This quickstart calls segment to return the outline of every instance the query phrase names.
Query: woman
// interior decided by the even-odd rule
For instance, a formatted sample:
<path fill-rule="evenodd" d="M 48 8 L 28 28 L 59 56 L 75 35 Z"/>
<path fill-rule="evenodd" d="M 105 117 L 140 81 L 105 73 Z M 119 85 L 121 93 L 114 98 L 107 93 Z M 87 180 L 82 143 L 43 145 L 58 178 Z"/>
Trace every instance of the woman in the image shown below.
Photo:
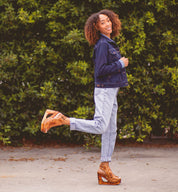
<path fill-rule="evenodd" d="M 119 50 L 115 42 L 111 38 L 118 36 L 121 28 L 121 23 L 119 19 L 117 14 L 112 11 L 108 10 L 103 10 L 99 12 L 92 14 L 88 19 L 85 25 L 85 36 L 88 41 L 90 45 L 94 45 L 93 59 L 95 66 L 95 87 L 94 92 L 95 110 L 94 119 L 90 120 L 71 118 L 65 116 L 61 113 L 57 111 L 47 109 L 43 118 L 41 126 L 41 131 L 45 133 L 52 127 L 63 125 L 69 125 L 71 131 L 73 130 L 95 134 L 101 134 L 102 136 L 101 159 L 101 163 L 97 172 L 98 176 L 98 184 L 106 184 L 115 185 L 120 184 L 121 178 L 114 175 L 111 170 L 109 166 L 109 162 L 111 162 L 111 157 L 114 150 L 117 132 L 117 94 L 120 87 L 128 86 L 125 67 L 129 66 L 128 65 L 128 58 L 121 57 Z M 102 178 L 105 178 L 108 182 L 104 182 Z"/>

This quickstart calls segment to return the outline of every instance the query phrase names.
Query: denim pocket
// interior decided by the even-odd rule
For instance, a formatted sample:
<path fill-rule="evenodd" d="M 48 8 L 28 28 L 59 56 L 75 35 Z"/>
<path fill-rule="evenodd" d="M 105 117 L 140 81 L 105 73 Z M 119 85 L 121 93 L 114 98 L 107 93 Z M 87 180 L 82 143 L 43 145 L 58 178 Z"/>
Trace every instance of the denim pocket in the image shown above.
<path fill-rule="evenodd" d="M 119 51 L 113 48 L 112 48 L 110 49 L 109 50 L 109 63 L 111 63 L 119 60 L 120 59 L 120 55 Z"/>

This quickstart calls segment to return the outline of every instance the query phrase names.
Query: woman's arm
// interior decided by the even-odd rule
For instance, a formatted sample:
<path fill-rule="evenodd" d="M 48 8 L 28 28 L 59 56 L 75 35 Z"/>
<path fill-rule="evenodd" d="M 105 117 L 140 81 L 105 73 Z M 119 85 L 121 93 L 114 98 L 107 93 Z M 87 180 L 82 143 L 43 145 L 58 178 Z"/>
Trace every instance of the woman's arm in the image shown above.
<path fill-rule="evenodd" d="M 114 73 L 119 73 L 123 67 L 124 67 L 128 66 L 128 59 L 124 57 L 120 58 L 121 62 L 119 60 L 115 62 L 109 64 L 108 61 L 108 45 L 105 43 L 101 43 L 96 49 L 94 54 L 95 70 L 97 76 L 105 76 Z M 123 65 L 124 62 L 124 66 Z"/>

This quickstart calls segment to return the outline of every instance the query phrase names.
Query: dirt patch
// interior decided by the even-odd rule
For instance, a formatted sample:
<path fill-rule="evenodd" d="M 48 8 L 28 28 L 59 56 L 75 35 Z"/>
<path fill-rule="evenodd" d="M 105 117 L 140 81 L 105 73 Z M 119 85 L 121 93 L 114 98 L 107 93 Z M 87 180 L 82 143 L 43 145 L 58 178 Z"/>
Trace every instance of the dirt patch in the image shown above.
<path fill-rule="evenodd" d="M 47 159 L 43 157 L 39 159 L 40 158 L 34 158 L 32 157 L 28 158 L 22 157 L 24 158 L 14 158 L 12 157 L 7 160 L 9 161 L 14 161 L 15 162 L 24 161 L 28 162 L 26 161 L 33 161 L 43 159 Z M 64 161 L 64 162 L 68 159 L 65 157 L 59 157 L 55 158 L 51 158 L 48 160 L 59 161 Z M 2 159 L 0 160 L 4 160 L 6 159 Z"/>
<path fill-rule="evenodd" d="M 53 158 L 50 160 L 59 161 L 64 161 L 65 162 L 67 158 L 59 157 L 57 158 Z"/>
<path fill-rule="evenodd" d="M 8 161 L 32 161 L 39 160 L 36 158 L 37 159 L 33 158 L 21 158 L 17 159 L 13 158 L 9 158 L 11 159 L 8 159 Z"/>

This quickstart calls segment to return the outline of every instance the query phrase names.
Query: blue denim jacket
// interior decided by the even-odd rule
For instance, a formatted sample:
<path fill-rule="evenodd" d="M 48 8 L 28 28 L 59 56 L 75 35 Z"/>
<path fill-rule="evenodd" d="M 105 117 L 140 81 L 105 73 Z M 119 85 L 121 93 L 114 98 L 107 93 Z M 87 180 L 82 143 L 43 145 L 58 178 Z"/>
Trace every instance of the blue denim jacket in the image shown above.
<path fill-rule="evenodd" d="M 104 88 L 108 88 L 121 87 L 128 86 L 128 81 L 127 79 L 125 67 L 123 62 L 118 60 L 121 58 L 121 53 L 120 55 L 119 49 L 114 41 L 106 36 L 102 34 L 101 34 L 100 38 L 95 45 L 94 50 L 93 56 L 93 60 L 95 65 L 95 87 Z"/>

